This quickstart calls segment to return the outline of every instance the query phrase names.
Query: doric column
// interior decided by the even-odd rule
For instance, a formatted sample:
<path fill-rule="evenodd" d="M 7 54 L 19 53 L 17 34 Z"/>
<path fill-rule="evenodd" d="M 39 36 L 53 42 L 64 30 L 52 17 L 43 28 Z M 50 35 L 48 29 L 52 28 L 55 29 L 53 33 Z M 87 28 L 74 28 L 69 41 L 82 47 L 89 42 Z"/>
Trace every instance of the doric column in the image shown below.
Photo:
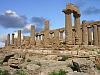
<path fill-rule="evenodd" d="M 7 46 L 10 46 L 10 34 L 8 34 L 7 37 Z"/>
<path fill-rule="evenodd" d="M 72 29 L 73 33 L 72 32 L 73 38 L 72 36 L 73 39 L 73 45 L 75 45 L 75 29 L 74 28 Z"/>
<path fill-rule="evenodd" d="M 88 44 L 91 45 L 92 45 L 92 35 L 91 26 L 86 27 L 88 28 Z"/>
<path fill-rule="evenodd" d="M 98 44 L 100 47 L 100 25 L 98 25 Z"/>
<path fill-rule="evenodd" d="M 57 46 L 59 45 L 59 30 L 55 30 L 54 35 L 54 40 Z"/>
<path fill-rule="evenodd" d="M 7 40 L 5 40 L 5 47 L 7 47 Z"/>
<path fill-rule="evenodd" d="M 43 39 L 44 43 L 44 47 L 45 46 L 49 45 L 49 31 L 47 30 L 48 31 L 44 31 L 44 41 Z"/>
<path fill-rule="evenodd" d="M 88 35 L 87 24 L 85 20 L 82 22 L 82 44 L 84 45 L 88 45 Z"/>
<path fill-rule="evenodd" d="M 18 30 L 18 47 L 21 47 L 21 30 Z"/>
<path fill-rule="evenodd" d="M 12 33 L 12 44 L 13 46 L 15 41 L 14 40 L 14 33 Z"/>
<path fill-rule="evenodd" d="M 59 33 L 60 31 L 60 40 L 64 40 L 63 37 L 64 30 L 60 30 Z"/>
<path fill-rule="evenodd" d="M 74 20 L 75 26 L 74 24 L 75 30 L 75 44 L 77 45 L 81 45 L 81 39 L 82 41 L 81 37 L 83 35 L 79 32 L 81 32 L 80 21 L 80 14 L 78 14 L 74 13 Z"/>
<path fill-rule="evenodd" d="M 45 25 L 44 28 L 45 32 L 47 30 L 49 30 L 49 20 L 45 20 L 44 25 Z"/>
<path fill-rule="evenodd" d="M 49 20 L 45 20 L 44 25 L 45 25 L 44 28 L 44 33 L 43 31 L 44 36 L 43 40 L 44 42 L 44 46 L 48 45 L 49 43 Z"/>
<path fill-rule="evenodd" d="M 72 41 L 72 21 L 71 14 L 71 10 L 66 10 L 66 8 L 63 12 L 65 13 L 65 39 L 66 45 L 72 45 L 73 44 Z"/>
<path fill-rule="evenodd" d="M 31 24 L 31 40 L 35 41 L 35 26 L 32 26 Z"/>
<path fill-rule="evenodd" d="M 93 30 L 94 28 L 93 33 L 93 44 L 97 46 L 98 46 L 98 36 L 97 29 L 97 25 L 93 25 Z"/>
<path fill-rule="evenodd" d="M 14 41 L 16 47 L 18 47 L 18 40 L 19 39 L 15 38 L 14 39 L 15 43 Z"/>
<path fill-rule="evenodd" d="M 31 25 L 31 32 L 30 37 L 31 35 L 30 42 L 31 48 L 35 46 L 35 26 Z"/>

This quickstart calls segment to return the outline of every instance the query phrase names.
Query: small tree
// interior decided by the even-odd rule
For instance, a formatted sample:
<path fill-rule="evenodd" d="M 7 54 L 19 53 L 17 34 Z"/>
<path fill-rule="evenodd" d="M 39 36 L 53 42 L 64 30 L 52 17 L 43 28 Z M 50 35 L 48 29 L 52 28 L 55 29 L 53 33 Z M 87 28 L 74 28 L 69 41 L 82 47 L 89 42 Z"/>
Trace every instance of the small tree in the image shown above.
<path fill-rule="evenodd" d="M 19 75 L 26 75 L 26 73 L 21 69 L 17 70 L 16 69 L 16 74 Z"/>
<path fill-rule="evenodd" d="M 0 75 L 9 75 L 9 74 L 7 70 L 4 70 L 0 69 Z"/>
<path fill-rule="evenodd" d="M 58 72 L 52 71 L 54 72 L 49 73 L 49 75 L 66 75 L 66 72 L 62 70 L 61 70 Z"/>

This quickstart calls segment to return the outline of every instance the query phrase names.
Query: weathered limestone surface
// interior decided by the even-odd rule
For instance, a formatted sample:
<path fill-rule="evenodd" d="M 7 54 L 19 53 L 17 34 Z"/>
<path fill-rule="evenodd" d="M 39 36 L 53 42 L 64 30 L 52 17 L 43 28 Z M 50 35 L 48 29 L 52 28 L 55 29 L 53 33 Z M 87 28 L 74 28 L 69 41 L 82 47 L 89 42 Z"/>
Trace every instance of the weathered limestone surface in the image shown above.
<path fill-rule="evenodd" d="M 97 25 L 94 25 L 93 28 L 94 28 L 93 33 L 93 44 L 97 46 L 98 46 L 98 34 L 97 29 Z"/>
<path fill-rule="evenodd" d="M 71 10 L 66 10 L 64 11 L 65 15 L 65 41 L 67 45 L 72 45 L 72 23 L 71 14 Z"/>
<path fill-rule="evenodd" d="M 64 12 L 66 17 L 65 18 L 65 41 L 67 45 L 72 45 L 73 44 L 72 40 L 73 42 L 73 35 L 72 28 L 72 24 L 71 13 L 75 14 L 74 15 L 74 19 L 75 23 L 74 21 L 75 25 L 75 44 L 77 45 L 81 45 L 82 40 L 81 36 L 82 36 L 80 32 L 81 32 L 80 23 L 80 14 L 78 8 L 77 8 L 71 4 L 68 4 L 67 7 L 63 12 Z"/>
<path fill-rule="evenodd" d="M 43 34 L 44 32 L 43 38 L 43 40 L 44 44 L 43 42 L 44 46 L 49 45 L 49 21 L 47 20 L 45 20 L 45 24 L 44 22 L 45 25 L 44 30 Z"/>
<path fill-rule="evenodd" d="M 55 38 L 54 36 L 54 43 L 55 47 L 59 46 L 59 30 L 56 30 L 54 34 Z"/>
<path fill-rule="evenodd" d="M 31 26 L 31 32 L 30 41 L 31 47 L 35 47 L 35 41 L 36 43 L 35 38 L 35 26 Z"/>
<path fill-rule="evenodd" d="M 44 31 L 49 30 L 49 20 L 45 20 L 44 26 L 45 24 L 44 30 L 46 30 Z"/>
<path fill-rule="evenodd" d="M 14 34 L 12 34 L 12 45 L 14 45 Z"/>
<path fill-rule="evenodd" d="M 65 13 L 65 28 L 61 28 L 52 30 L 49 29 L 49 20 L 45 20 L 44 23 L 44 29 L 40 31 L 42 32 L 37 32 L 35 31 L 35 27 L 33 26 L 31 26 L 31 31 L 30 36 L 27 36 L 31 39 L 28 40 L 24 38 L 25 39 L 21 40 L 21 30 L 18 30 L 18 37 L 16 38 L 15 39 L 13 33 L 12 36 L 12 45 L 13 47 L 13 43 L 16 47 L 17 48 L 21 48 L 23 45 L 23 48 L 27 48 L 24 46 L 26 45 L 28 49 L 29 48 L 34 49 L 36 47 L 54 47 L 58 48 L 56 47 L 66 48 L 66 50 L 71 50 L 73 46 L 78 45 L 82 46 L 80 45 L 84 44 L 82 45 L 96 45 L 96 46 L 100 45 L 100 26 L 99 28 L 100 23 L 99 21 L 90 23 L 88 23 L 83 22 L 83 25 L 80 25 L 80 16 L 81 16 L 80 12 L 78 8 L 72 4 L 69 3 L 66 8 L 63 12 Z M 72 13 L 74 17 L 74 26 L 72 26 Z M 10 36 L 7 40 L 7 45 L 11 43 L 8 43 L 10 38 Z M 88 26 L 86 25 L 88 24 Z M 98 28 L 97 26 L 98 24 Z M 25 44 L 26 42 L 27 44 Z"/>
<path fill-rule="evenodd" d="M 47 45 L 49 45 L 49 31 L 45 31 L 44 34 L 44 41 L 43 39 L 44 42 L 45 47 Z"/>
<path fill-rule="evenodd" d="M 64 36 L 64 30 L 59 30 L 60 38 L 58 39 L 63 40 L 64 39 L 63 34 Z"/>
<path fill-rule="evenodd" d="M 17 38 L 18 42 L 18 47 L 21 47 L 21 30 L 18 30 L 18 40 Z"/>
<path fill-rule="evenodd" d="M 88 30 L 88 44 L 91 45 L 92 45 L 92 31 L 90 26 L 87 26 Z"/>
<path fill-rule="evenodd" d="M 82 44 L 84 45 L 88 45 L 88 34 L 87 25 L 86 21 L 83 21 L 82 24 L 82 32 L 83 30 L 82 35 Z"/>
<path fill-rule="evenodd" d="M 100 25 L 96 26 L 98 27 L 98 44 L 100 47 Z"/>
<path fill-rule="evenodd" d="M 10 46 L 10 34 L 8 34 L 7 37 L 7 46 Z"/>
<path fill-rule="evenodd" d="M 74 25 L 75 29 L 75 42 L 76 40 L 75 44 L 77 45 L 81 45 L 81 35 L 80 31 L 81 33 L 80 22 L 80 14 L 74 14 L 74 19 L 75 27 Z"/>
<path fill-rule="evenodd" d="M 73 38 L 73 45 L 75 45 L 75 29 L 73 29 L 73 33 L 72 36 L 73 34 L 72 40 Z"/>

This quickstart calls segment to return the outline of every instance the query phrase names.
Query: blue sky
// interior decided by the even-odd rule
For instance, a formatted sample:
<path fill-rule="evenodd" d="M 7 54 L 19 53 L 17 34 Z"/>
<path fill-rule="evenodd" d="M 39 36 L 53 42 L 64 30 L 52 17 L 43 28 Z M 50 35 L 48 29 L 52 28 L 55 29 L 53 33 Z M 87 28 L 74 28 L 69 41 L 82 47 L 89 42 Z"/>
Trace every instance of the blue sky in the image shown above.
<path fill-rule="evenodd" d="M 81 15 L 81 21 L 84 20 L 91 21 L 95 21 L 100 20 L 100 5 L 99 7 L 100 3 L 100 0 L 0 0 L 0 37 L 1 39 L 2 35 L 7 35 L 5 34 L 11 33 L 19 29 L 22 29 L 27 30 L 28 25 L 27 27 L 26 25 L 31 23 L 32 24 L 37 24 L 37 28 L 39 28 L 36 30 L 41 30 L 39 29 L 43 28 L 43 23 L 44 19 L 46 19 L 50 20 L 50 29 L 53 29 L 60 28 L 64 27 L 65 23 L 65 16 L 63 12 L 62 11 L 65 7 L 66 9 L 66 4 L 70 2 L 74 4 L 79 7 L 79 8 Z M 25 32 L 27 32 L 26 30 Z"/>

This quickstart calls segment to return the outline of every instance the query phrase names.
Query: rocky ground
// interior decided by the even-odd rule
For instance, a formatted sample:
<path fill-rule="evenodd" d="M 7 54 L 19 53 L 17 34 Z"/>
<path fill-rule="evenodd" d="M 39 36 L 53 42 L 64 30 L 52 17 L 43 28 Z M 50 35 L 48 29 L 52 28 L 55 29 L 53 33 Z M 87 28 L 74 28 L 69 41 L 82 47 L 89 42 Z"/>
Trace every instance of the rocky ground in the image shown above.
<path fill-rule="evenodd" d="M 50 48 L 43 48 L 27 49 L 17 49 L 9 50 L 1 49 L 0 52 L 0 75 L 100 75 L 100 48 L 92 46 L 77 46 L 67 50 L 66 50 L 62 48 L 57 50 L 58 49 L 53 50 Z"/>

